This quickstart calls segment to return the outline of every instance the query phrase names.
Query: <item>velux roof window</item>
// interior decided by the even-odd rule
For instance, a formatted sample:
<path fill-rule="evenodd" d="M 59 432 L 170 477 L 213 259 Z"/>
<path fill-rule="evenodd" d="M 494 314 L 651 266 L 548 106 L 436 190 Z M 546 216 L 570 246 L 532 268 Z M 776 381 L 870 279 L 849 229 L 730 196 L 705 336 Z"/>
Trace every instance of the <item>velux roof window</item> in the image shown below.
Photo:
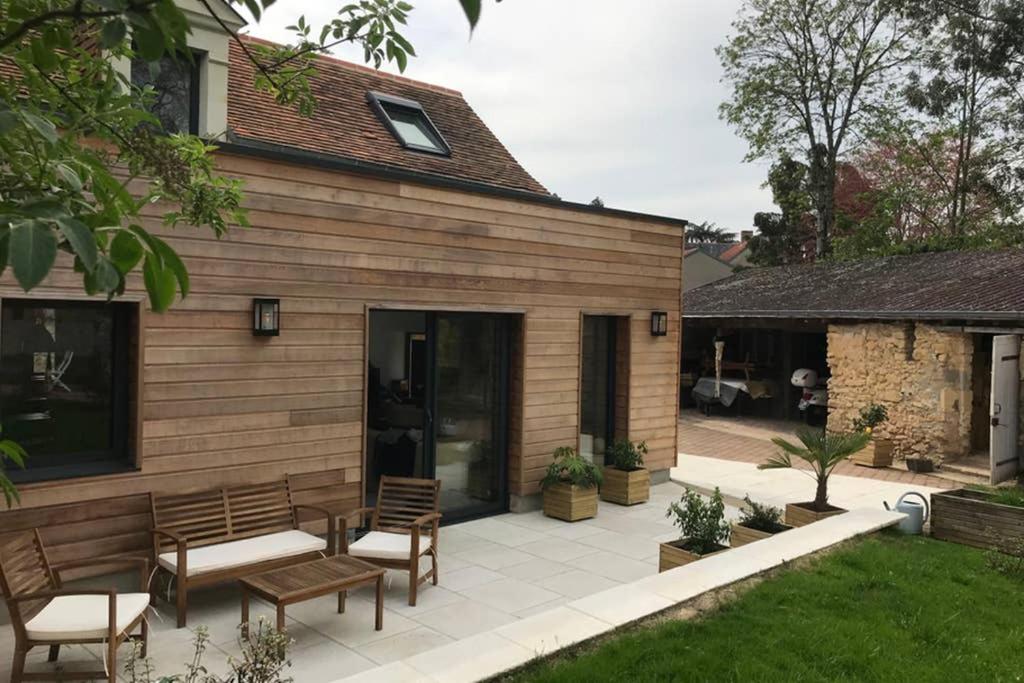
<path fill-rule="evenodd" d="M 451 154 L 451 149 L 419 103 L 412 100 L 386 95 L 372 91 L 367 94 L 368 100 L 384 123 L 399 142 L 407 149 L 447 156 Z"/>

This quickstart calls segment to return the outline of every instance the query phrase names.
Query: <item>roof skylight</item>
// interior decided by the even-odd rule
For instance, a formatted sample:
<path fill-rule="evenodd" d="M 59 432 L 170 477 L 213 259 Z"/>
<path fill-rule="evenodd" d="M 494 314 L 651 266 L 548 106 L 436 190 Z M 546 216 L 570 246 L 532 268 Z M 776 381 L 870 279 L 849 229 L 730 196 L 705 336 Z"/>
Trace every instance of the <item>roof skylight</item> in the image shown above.
<path fill-rule="evenodd" d="M 386 95 L 372 91 L 367 94 L 368 100 L 395 138 L 407 149 L 449 156 L 451 149 L 419 103 L 412 100 Z"/>

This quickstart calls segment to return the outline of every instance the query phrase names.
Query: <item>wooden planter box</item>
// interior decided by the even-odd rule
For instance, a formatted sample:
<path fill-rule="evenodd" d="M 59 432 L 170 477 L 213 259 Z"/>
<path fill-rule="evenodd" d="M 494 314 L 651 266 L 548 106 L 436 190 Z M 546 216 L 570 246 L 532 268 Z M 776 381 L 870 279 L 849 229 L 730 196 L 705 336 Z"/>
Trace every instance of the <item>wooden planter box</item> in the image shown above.
<path fill-rule="evenodd" d="M 730 541 L 730 547 L 739 547 L 774 535 L 792 529 L 793 526 L 786 524 L 781 525 L 785 528 L 773 533 L 766 532 L 741 525 L 734 522 L 731 526 Z"/>
<path fill-rule="evenodd" d="M 799 527 L 807 525 L 825 518 L 845 513 L 847 510 L 832 506 L 830 510 L 823 512 L 818 512 L 811 509 L 812 503 L 791 503 L 786 505 L 785 512 L 785 520 L 786 524 L 792 527 Z"/>
<path fill-rule="evenodd" d="M 883 467 L 888 467 L 892 464 L 894 444 L 890 439 L 872 438 L 866 447 L 851 456 L 852 461 L 859 465 L 878 468 Z"/>
<path fill-rule="evenodd" d="M 603 469 L 603 481 L 600 491 L 600 499 L 622 505 L 632 505 L 645 502 L 649 499 L 650 491 L 650 476 L 648 470 L 642 468 L 630 471 L 622 470 L 609 466 Z"/>
<path fill-rule="evenodd" d="M 594 517 L 597 513 L 598 501 L 598 487 L 585 488 L 568 484 L 560 483 L 546 487 L 543 492 L 543 511 L 545 515 L 571 522 Z"/>
<path fill-rule="evenodd" d="M 659 547 L 659 573 L 700 560 L 701 559 L 724 552 L 730 548 L 721 545 L 721 550 L 703 555 L 692 553 L 678 546 L 684 543 L 686 539 L 679 539 L 681 540 L 665 543 L 661 543 Z"/>
<path fill-rule="evenodd" d="M 1024 508 L 989 502 L 987 493 L 966 489 L 931 494 L 931 531 L 934 538 L 955 542 L 985 549 L 1004 550 L 1015 543 L 1024 543 Z"/>

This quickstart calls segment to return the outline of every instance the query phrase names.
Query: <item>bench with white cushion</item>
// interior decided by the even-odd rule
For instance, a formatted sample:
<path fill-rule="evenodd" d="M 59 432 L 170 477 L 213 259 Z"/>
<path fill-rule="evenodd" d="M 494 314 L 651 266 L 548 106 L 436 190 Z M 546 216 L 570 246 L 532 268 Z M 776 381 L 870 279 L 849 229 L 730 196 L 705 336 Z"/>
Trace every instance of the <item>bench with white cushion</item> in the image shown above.
<path fill-rule="evenodd" d="M 176 587 L 178 626 L 183 628 L 187 621 L 187 594 L 189 588 L 215 583 L 334 554 L 335 544 L 334 518 L 328 511 L 318 507 L 293 504 L 288 478 L 273 482 L 165 496 L 151 495 L 154 561 L 159 570 L 173 575 Z M 327 540 L 299 529 L 297 511 L 303 508 L 315 511 L 327 520 Z"/>

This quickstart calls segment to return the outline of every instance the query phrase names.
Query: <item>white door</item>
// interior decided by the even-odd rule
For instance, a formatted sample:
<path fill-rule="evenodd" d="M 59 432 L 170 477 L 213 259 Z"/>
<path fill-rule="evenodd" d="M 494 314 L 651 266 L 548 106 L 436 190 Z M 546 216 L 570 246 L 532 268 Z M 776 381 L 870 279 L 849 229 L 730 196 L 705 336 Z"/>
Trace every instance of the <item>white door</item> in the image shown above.
<path fill-rule="evenodd" d="M 1018 404 L 1021 381 L 1020 374 L 1020 359 L 1021 341 L 1018 335 L 1000 335 L 993 338 L 992 384 L 990 414 L 991 420 L 990 456 L 991 460 L 991 483 L 995 484 L 1013 478 L 1018 472 L 1021 465 L 1018 450 L 1018 438 L 1020 421 Z"/>

